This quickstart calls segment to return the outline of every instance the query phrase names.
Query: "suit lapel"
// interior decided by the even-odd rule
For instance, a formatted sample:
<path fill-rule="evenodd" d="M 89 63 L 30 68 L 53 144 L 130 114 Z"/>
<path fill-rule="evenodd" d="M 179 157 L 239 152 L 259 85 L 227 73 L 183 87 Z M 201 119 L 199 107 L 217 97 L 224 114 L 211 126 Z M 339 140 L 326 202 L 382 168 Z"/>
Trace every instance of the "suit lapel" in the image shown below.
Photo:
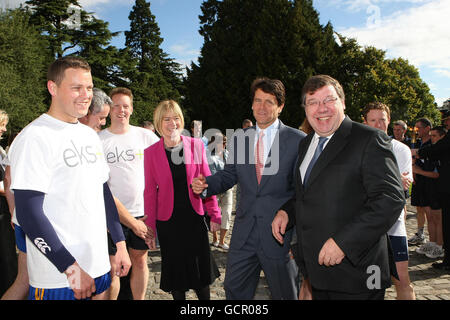
<path fill-rule="evenodd" d="M 245 142 L 245 148 L 246 152 L 244 161 L 245 165 L 245 170 L 242 172 L 249 173 L 249 181 L 253 181 L 258 186 L 256 174 L 256 169 L 255 164 L 256 166 L 255 149 L 254 144 L 256 137 L 256 125 L 244 131 L 247 133 L 247 130 L 251 130 L 250 133 L 245 135 L 244 144 Z M 238 154 L 236 156 L 236 163 L 240 163 Z M 235 144 L 235 152 L 239 150 Z"/>
<path fill-rule="evenodd" d="M 339 128 L 328 143 L 325 148 L 315 164 L 310 174 L 308 181 L 308 185 L 312 184 L 314 180 L 327 165 L 338 155 L 348 142 L 347 138 L 350 133 L 352 125 L 352 121 L 347 117 L 346 117 Z"/>

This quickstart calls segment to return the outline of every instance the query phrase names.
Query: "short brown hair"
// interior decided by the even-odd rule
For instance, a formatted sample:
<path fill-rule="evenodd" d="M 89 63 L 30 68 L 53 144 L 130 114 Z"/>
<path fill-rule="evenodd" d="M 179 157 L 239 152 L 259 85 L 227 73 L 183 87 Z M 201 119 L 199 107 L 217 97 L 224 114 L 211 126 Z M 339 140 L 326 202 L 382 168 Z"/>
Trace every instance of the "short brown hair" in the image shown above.
<path fill-rule="evenodd" d="M 244 119 L 242 123 L 242 127 L 246 126 L 247 125 L 253 125 L 253 122 L 249 119 Z"/>
<path fill-rule="evenodd" d="M 342 87 L 339 82 L 335 79 L 327 75 L 317 75 L 309 78 L 304 85 L 302 91 L 302 105 L 305 106 L 306 100 L 306 94 L 314 94 L 318 90 L 324 87 L 329 85 L 334 86 L 335 90 L 342 102 L 345 102 L 345 95 Z"/>
<path fill-rule="evenodd" d="M 388 117 L 389 120 L 390 118 L 390 109 L 387 105 L 380 102 L 371 102 L 365 106 L 362 112 L 363 118 L 364 116 L 364 120 L 367 120 L 367 114 L 372 110 L 378 110 L 385 111 Z"/>
<path fill-rule="evenodd" d="M 125 95 L 129 97 L 130 97 L 131 103 L 132 106 L 133 104 L 133 95 L 131 90 L 127 88 L 122 87 L 118 87 L 113 89 L 110 91 L 109 97 L 112 99 L 114 95 L 121 94 Z"/>
<path fill-rule="evenodd" d="M 400 126 L 405 130 L 407 130 L 407 125 L 405 121 L 401 120 L 398 120 L 394 122 L 393 125 L 396 126 L 396 125 Z"/>
<path fill-rule="evenodd" d="M 417 120 L 416 123 L 419 122 L 425 127 L 430 127 L 430 130 L 432 126 L 433 126 L 431 121 L 427 118 L 421 118 Z"/>
<path fill-rule="evenodd" d="M 285 103 L 285 87 L 281 81 L 264 77 L 262 78 L 258 78 L 254 80 L 251 86 L 251 92 L 250 97 L 253 101 L 255 93 L 257 89 L 261 89 L 263 92 L 274 95 L 276 98 L 279 107 Z"/>
<path fill-rule="evenodd" d="M 447 134 L 448 131 L 447 130 L 444 126 L 435 126 L 437 127 L 433 127 L 430 131 L 437 131 L 440 136 L 441 137 Z"/>
<path fill-rule="evenodd" d="M 70 68 L 77 69 L 84 69 L 90 72 L 91 70 L 90 65 L 86 61 L 81 58 L 73 56 L 65 56 L 67 57 L 60 58 L 54 61 L 49 67 L 47 73 L 47 80 L 55 82 L 59 86 L 63 80 L 65 71 Z"/>

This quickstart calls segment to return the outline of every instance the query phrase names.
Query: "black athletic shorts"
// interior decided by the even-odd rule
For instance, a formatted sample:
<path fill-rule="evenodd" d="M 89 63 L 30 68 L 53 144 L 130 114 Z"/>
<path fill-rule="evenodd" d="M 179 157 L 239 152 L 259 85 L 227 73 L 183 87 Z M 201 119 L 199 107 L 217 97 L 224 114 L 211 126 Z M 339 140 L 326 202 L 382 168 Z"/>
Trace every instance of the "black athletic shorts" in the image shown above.
<path fill-rule="evenodd" d="M 147 250 L 149 249 L 144 240 L 136 235 L 131 229 L 122 224 L 122 227 L 126 242 L 127 247 L 137 250 Z M 136 219 L 140 219 L 143 217 L 136 217 Z"/>

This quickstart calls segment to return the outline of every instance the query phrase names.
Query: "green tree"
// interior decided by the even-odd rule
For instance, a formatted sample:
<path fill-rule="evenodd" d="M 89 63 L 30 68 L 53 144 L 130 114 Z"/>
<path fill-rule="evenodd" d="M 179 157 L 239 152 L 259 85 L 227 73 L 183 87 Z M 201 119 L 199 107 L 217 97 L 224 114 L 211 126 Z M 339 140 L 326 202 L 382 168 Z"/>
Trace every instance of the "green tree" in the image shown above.
<path fill-rule="evenodd" d="M 45 102 L 47 95 L 46 84 L 46 67 L 49 54 L 46 49 L 47 44 L 36 29 L 29 22 L 29 16 L 21 10 L 17 9 L 12 11 L 0 12 L 0 80 L 0 94 L 1 108 L 5 110 L 8 114 L 10 119 L 8 127 L 9 132 L 13 134 L 17 133 L 31 121 L 47 110 L 47 106 Z"/>
<path fill-rule="evenodd" d="M 36 25 L 42 36 L 48 41 L 50 50 L 53 58 L 57 58 L 68 55 L 76 55 L 85 58 L 89 63 L 92 69 L 94 85 L 106 91 L 116 86 L 126 86 L 128 82 L 127 75 L 135 66 L 127 53 L 127 49 L 118 49 L 110 44 L 113 37 L 117 36 L 120 32 L 110 32 L 108 23 L 95 17 L 94 13 L 84 11 L 77 0 L 30 0 L 26 2 L 27 8 L 31 15 L 31 22 Z"/>
<path fill-rule="evenodd" d="M 200 18 L 200 34 L 205 38 L 198 64 L 193 63 L 187 72 L 186 87 L 186 104 L 192 111 L 191 117 L 204 120 L 204 128 L 213 127 L 222 129 L 240 127 L 242 120 L 252 116 L 250 105 L 249 92 L 250 85 L 255 78 L 263 76 L 280 79 L 286 87 L 287 100 L 280 118 L 287 124 L 298 127 L 305 115 L 300 107 L 300 91 L 305 80 L 311 75 L 328 66 L 327 61 L 332 60 L 330 48 L 334 48 L 335 43 L 331 26 L 321 27 L 317 13 L 312 6 L 312 1 L 266 0 L 247 1 L 243 0 L 207 0 L 202 5 L 202 14 Z"/>
<path fill-rule="evenodd" d="M 439 114 L 428 86 L 421 79 L 417 68 L 409 64 L 407 60 L 401 58 L 395 59 L 387 59 L 385 51 L 370 46 L 363 48 L 353 39 L 348 39 L 339 35 L 341 45 L 338 49 L 335 64 L 335 76 L 343 86 L 346 96 L 346 112 L 354 121 L 362 121 L 361 112 L 365 105 L 374 101 L 380 101 L 390 106 L 391 112 L 391 122 L 402 119 L 412 126 L 416 119 L 425 116 L 436 122 L 439 118 Z"/>
<path fill-rule="evenodd" d="M 112 38 L 117 36 L 119 32 L 111 32 L 109 29 L 109 23 L 95 17 L 93 13 L 88 13 L 82 10 L 81 12 L 80 27 L 74 30 L 74 37 L 76 46 L 71 54 L 85 58 L 91 66 L 94 85 L 108 92 L 112 87 L 123 86 L 127 86 L 129 82 L 126 75 L 128 73 L 136 67 L 135 61 L 131 60 L 126 49 L 119 49 L 114 46 L 110 45 Z"/>
<path fill-rule="evenodd" d="M 24 3 L 27 5 L 27 9 L 31 12 L 31 23 L 37 26 L 41 34 L 44 35 L 49 43 L 50 50 L 53 57 L 59 58 L 65 55 L 67 51 L 72 49 L 77 45 L 74 40 L 74 35 L 81 22 L 81 6 L 77 0 L 29 0 Z"/>
<path fill-rule="evenodd" d="M 314 74 L 328 74 L 340 81 L 346 94 L 346 112 L 353 120 L 361 121 L 361 110 L 369 102 L 377 100 L 391 105 L 393 120 L 403 119 L 411 123 L 420 116 L 427 116 L 433 119 L 438 117 L 435 103 L 427 85 L 420 78 L 418 71 L 404 59 L 387 59 L 385 51 L 372 47 L 363 48 L 353 39 L 348 39 L 335 33 L 330 22 L 322 26 L 312 0 L 205 0 L 202 5 L 202 14 L 200 18 L 200 33 L 205 39 L 197 65 L 193 62 L 187 71 L 186 86 L 186 105 L 191 111 L 191 118 L 204 119 L 204 128 L 215 127 L 220 129 L 240 127 L 242 119 L 251 117 L 250 101 L 248 95 L 250 84 L 255 77 L 264 76 L 280 79 L 285 85 L 287 97 L 285 107 L 280 117 L 288 125 L 298 127 L 304 117 L 304 110 L 301 106 L 301 89 L 306 80 Z"/>
<path fill-rule="evenodd" d="M 394 111 L 392 117 L 396 120 L 400 119 L 404 120 L 412 126 L 416 120 L 422 117 L 426 117 L 433 121 L 435 125 L 440 124 L 440 113 L 435 102 L 435 99 L 431 93 L 429 87 L 420 77 L 418 69 L 408 63 L 408 61 L 402 58 L 398 58 L 385 61 L 393 72 L 394 76 L 391 80 L 391 88 L 396 88 L 396 92 L 391 92 L 388 98 L 388 102 L 392 107 Z"/>
<path fill-rule="evenodd" d="M 337 44 L 334 38 L 334 31 L 331 22 L 324 26 L 320 24 L 319 16 L 317 12 L 314 8 L 311 0 L 294 0 L 293 5 L 288 23 L 288 28 L 289 32 L 288 37 L 290 45 L 288 51 L 285 61 L 288 65 L 286 74 L 279 77 L 285 83 L 287 95 L 287 100 L 286 107 L 281 119 L 294 127 L 298 127 L 304 119 L 304 110 L 301 106 L 301 89 L 308 78 L 315 74 L 333 74 L 334 70 L 334 62 L 336 58 Z"/>
<path fill-rule="evenodd" d="M 130 88 L 133 92 L 134 98 L 134 115 L 132 119 L 133 124 L 139 123 L 143 121 L 152 119 L 154 109 L 161 100 L 168 99 L 180 100 L 181 77 L 180 66 L 163 51 L 160 47 L 163 41 L 155 16 L 151 12 L 150 7 L 150 3 L 143 0 L 136 0 L 129 17 L 130 23 L 130 30 L 125 32 L 126 40 L 125 44 L 129 51 L 130 57 L 137 62 L 136 69 L 129 75 L 130 83 Z"/>

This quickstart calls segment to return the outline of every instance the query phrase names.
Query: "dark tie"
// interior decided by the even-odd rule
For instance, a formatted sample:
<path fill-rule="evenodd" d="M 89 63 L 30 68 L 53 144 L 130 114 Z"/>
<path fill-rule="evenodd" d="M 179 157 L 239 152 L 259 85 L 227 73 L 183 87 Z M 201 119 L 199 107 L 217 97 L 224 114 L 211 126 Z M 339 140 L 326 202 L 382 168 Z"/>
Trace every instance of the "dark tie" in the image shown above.
<path fill-rule="evenodd" d="M 319 137 L 319 142 L 316 148 L 313 156 L 307 168 L 303 181 L 303 185 L 306 186 L 307 181 L 311 172 L 313 167 L 314 167 L 315 163 L 319 157 L 323 150 L 325 142 L 329 139 L 325 137 Z"/>

